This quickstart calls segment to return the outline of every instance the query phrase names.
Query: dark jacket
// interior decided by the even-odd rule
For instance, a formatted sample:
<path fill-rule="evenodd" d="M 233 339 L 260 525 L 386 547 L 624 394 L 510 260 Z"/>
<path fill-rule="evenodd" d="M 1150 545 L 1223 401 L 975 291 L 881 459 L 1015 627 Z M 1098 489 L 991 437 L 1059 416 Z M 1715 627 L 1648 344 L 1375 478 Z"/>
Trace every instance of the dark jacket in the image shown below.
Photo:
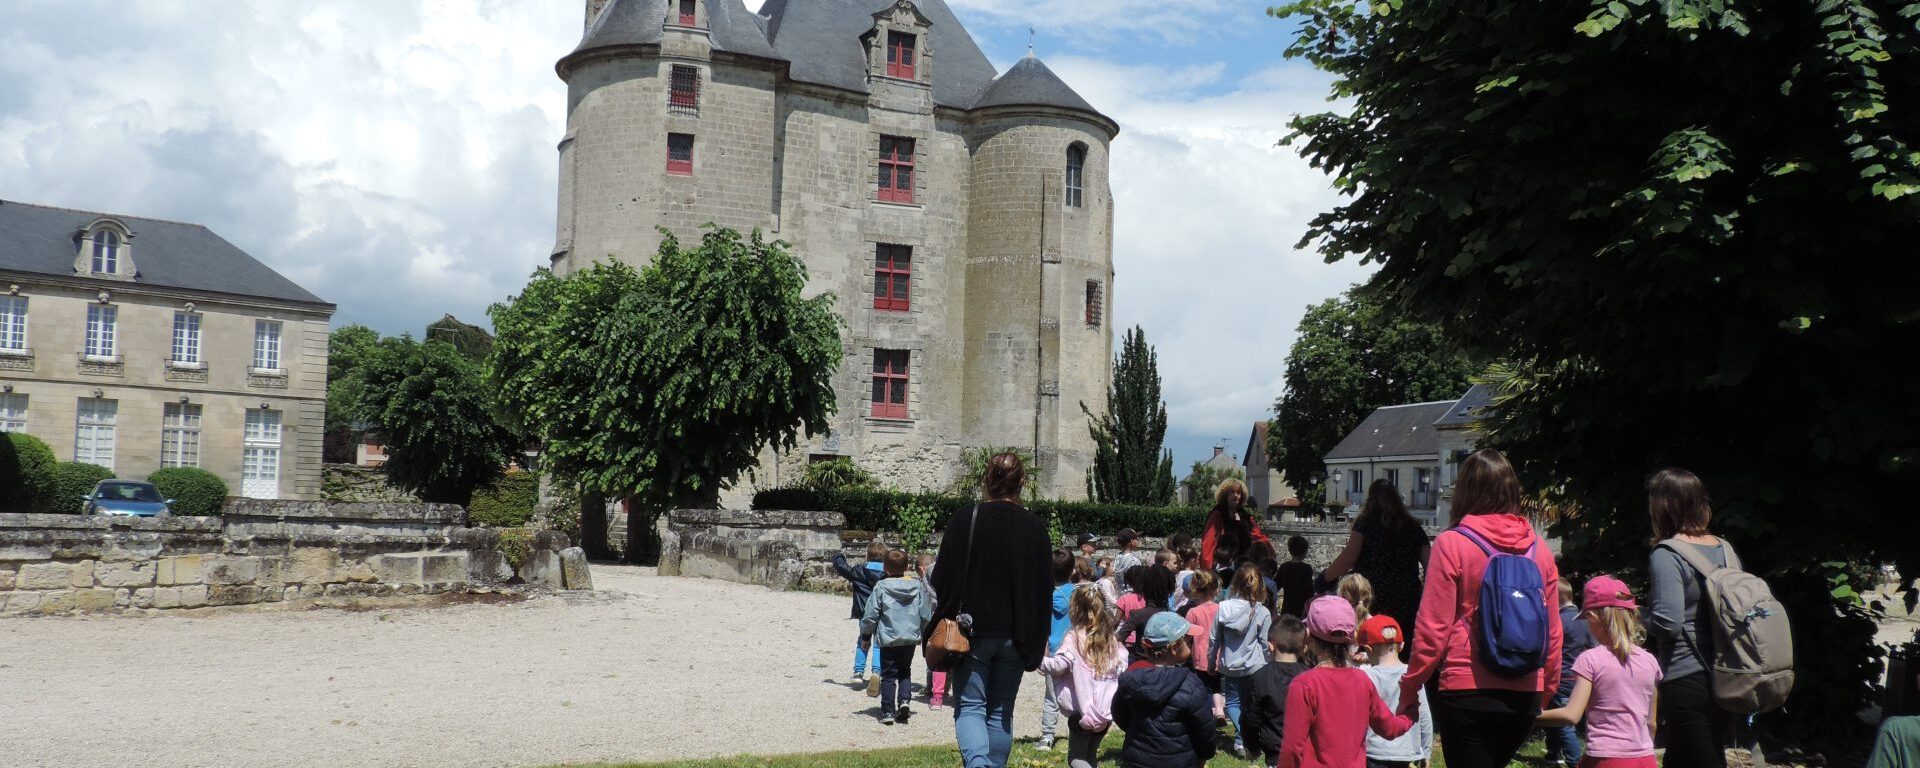
<path fill-rule="evenodd" d="M 1282 742 L 1285 711 L 1289 687 L 1293 679 L 1310 668 L 1308 664 L 1296 662 L 1272 662 L 1262 667 L 1250 677 L 1242 697 L 1242 720 L 1248 735 L 1244 740 L 1248 751 L 1264 755 L 1263 765 L 1277 765 Z"/>
<path fill-rule="evenodd" d="M 1215 721 L 1211 711 L 1211 692 L 1192 671 L 1184 667 L 1152 666 L 1122 673 L 1112 705 L 1114 720 L 1126 734 L 1121 759 L 1122 765 L 1143 768 L 1193 768 L 1203 764 L 1215 755 Z"/>
<path fill-rule="evenodd" d="M 1015 504 L 989 502 L 978 505 L 977 524 L 973 523 L 975 506 L 958 510 L 946 526 L 931 581 L 939 602 L 934 615 L 935 621 L 963 612 L 973 617 L 973 639 L 1012 639 L 1027 671 L 1037 670 L 1046 653 L 1052 618 L 1051 546 L 1045 524 L 1030 512 Z M 971 534 L 972 547 L 969 543 L 969 525 L 977 525 Z"/>
<path fill-rule="evenodd" d="M 1561 697 L 1570 696 L 1576 681 L 1572 669 L 1575 660 L 1587 650 L 1593 648 L 1596 644 L 1584 620 L 1579 619 L 1580 608 L 1570 605 L 1563 605 L 1559 611 L 1563 628 L 1564 641 L 1562 657 L 1562 675 L 1557 695 Z"/>
<path fill-rule="evenodd" d="M 863 565 L 855 567 L 849 564 L 843 554 L 837 553 L 832 556 L 832 564 L 835 570 L 850 583 L 852 598 L 851 618 L 858 620 L 864 617 L 867 602 L 874 586 L 885 577 L 883 571 Z"/>

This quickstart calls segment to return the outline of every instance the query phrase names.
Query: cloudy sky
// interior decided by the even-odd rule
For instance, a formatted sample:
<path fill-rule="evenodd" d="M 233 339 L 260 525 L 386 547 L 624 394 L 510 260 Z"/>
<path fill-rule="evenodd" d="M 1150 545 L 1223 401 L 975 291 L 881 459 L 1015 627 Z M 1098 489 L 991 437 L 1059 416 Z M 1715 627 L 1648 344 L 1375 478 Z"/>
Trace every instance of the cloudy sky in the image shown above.
<path fill-rule="evenodd" d="M 563 132 L 565 95 L 551 65 L 578 41 L 584 0 L 6 0 L 0 3 L 0 198 L 203 223 L 339 307 L 335 324 L 363 323 L 387 333 L 416 332 L 444 313 L 484 323 L 484 307 L 515 292 L 553 246 L 557 141 Z M 1266 16 L 1261 0 L 948 0 L 1002 70 L 1025 53 L 1031 28 L 1038 52 L 1064 79 L 1123 126 L 1111 156 L 1116 209 L 1117 326 L 1142 325 L 1157 348 L 1171 414 L 1169 442 L 1182 469 L 1223 439 L 1236 455 L 1280 391 L 1285 351 L 1303 309 L 1366 277 L 1358 264 L 1331 265 L 1293 247 L 1311 216 L 1335 204 L 1326 179 L 1277 143 L 1289 115 L 1325 108 L 1326 76 L 1281 58 L 1287 26 Z"/>

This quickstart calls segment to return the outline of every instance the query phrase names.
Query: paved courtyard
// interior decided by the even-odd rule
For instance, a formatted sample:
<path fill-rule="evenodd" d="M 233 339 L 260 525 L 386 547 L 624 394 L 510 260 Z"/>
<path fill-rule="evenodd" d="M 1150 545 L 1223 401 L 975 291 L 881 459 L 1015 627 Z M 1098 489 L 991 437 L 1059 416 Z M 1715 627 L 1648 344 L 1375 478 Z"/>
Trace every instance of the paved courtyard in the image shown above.
<path fill-rule="evenodd" d="M 919 701 L 910 725 L 885 727 L 873 720 L 877 701 L 847 686 L 853 630 L 847 598 L 654 575 L 651 569 L 596 565 L 594 595 L 542 597 L 520 603 L 352 612 L 336 610 L 191 616 L 0 619 L 0 692 L 9 722 L 0 732 L 0 764 L 27 766 L 510 766 L 832 750 L 951 742 L 950 710 L 930 714 Z M 1027 677 L 1015 734 L 1037 736 L 1040 680 Z"/>

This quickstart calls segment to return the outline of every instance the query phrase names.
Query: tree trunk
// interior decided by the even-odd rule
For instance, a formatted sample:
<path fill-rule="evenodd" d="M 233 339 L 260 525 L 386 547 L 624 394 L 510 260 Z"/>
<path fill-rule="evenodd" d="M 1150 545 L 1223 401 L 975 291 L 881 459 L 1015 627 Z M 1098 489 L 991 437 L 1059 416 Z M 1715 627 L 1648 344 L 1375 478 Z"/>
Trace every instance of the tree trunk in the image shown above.
<path fill-rule="evenodd" d="M 599 494 L 583 492 L 580 496 L 580 545 L 590 559 L 607 559 L 612 556 L 607 539 L 608 523 L 605 498 Z"/>

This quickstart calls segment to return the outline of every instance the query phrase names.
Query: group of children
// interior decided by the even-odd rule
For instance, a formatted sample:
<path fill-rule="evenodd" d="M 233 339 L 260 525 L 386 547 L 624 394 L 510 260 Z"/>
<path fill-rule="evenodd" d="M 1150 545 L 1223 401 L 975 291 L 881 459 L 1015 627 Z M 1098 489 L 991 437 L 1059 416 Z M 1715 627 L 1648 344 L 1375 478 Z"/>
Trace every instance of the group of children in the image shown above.
<path fill-rule="evenodd" d="M 1357 573 L 1341 578 L 1335 594 L 1312 597 L 1313 569 L 1304 562 L 1308 542 L 1297 536 L 1288 542 L 1290 562 L 1277 565 L 1257 551 L 1218 571 L 1204 569 L 1186 542 L 1171 541 L 1148 562 L 1138 552 L 1138 535 L 1126 529 L 1118 557 L 1096 562 L 1093 536 L 1081 536 L 1079 555 L 1064 549 L 1053 552 L 1053 622 L 1041 671 L 1048 679 L 1039 750 L 1053 749 L 1060 719 L 1066 721 L 1069 767 L 1093 768 L 1101 741 L 1114 724 L 1127 734 L 1120 758 L 1124 765 L 1175 768 L 1204 765 L 1215 754 L 1218 729 L 1231 723 L 1236 754 L 1279 768 L 1405 768 L 1430 759 L 1434 730 L 1424 690 L 1416 703 L 1401 707 L 1405 631 L 1393 617 L 1369 615 L 1372 587 Z M 1562 614 L 1568 637 L 1562 678 L 1570 681 L 1537 720 L 1548 731 L 1555 758 L 1580 768 L 1653 768 L 1652 734 L 1659 665 L 1644 648 L 1637 603 L 1623 581 L 1599 575 L 1585 585 L 1583 606 L 1573 605 L 1571 588 L 1562 581 Z M 882 723 L 908 721 L 912 662 L 937 600 L 925 580 L 934 563 L 924 556 L 914 568 L 907 553 L 874 545 L 863 568 L 835 559 L 836 570 L 852 584 L 861 633 L 856 649 L 855 680 L 881 699 Z M 947 676 L 935 672 L 928 684 L 931 706 L 940 708 Z M 1585 723 L 1584 751 L 1575 727 Z M 863 675 L 876 651 L 872 679 Z"/>

